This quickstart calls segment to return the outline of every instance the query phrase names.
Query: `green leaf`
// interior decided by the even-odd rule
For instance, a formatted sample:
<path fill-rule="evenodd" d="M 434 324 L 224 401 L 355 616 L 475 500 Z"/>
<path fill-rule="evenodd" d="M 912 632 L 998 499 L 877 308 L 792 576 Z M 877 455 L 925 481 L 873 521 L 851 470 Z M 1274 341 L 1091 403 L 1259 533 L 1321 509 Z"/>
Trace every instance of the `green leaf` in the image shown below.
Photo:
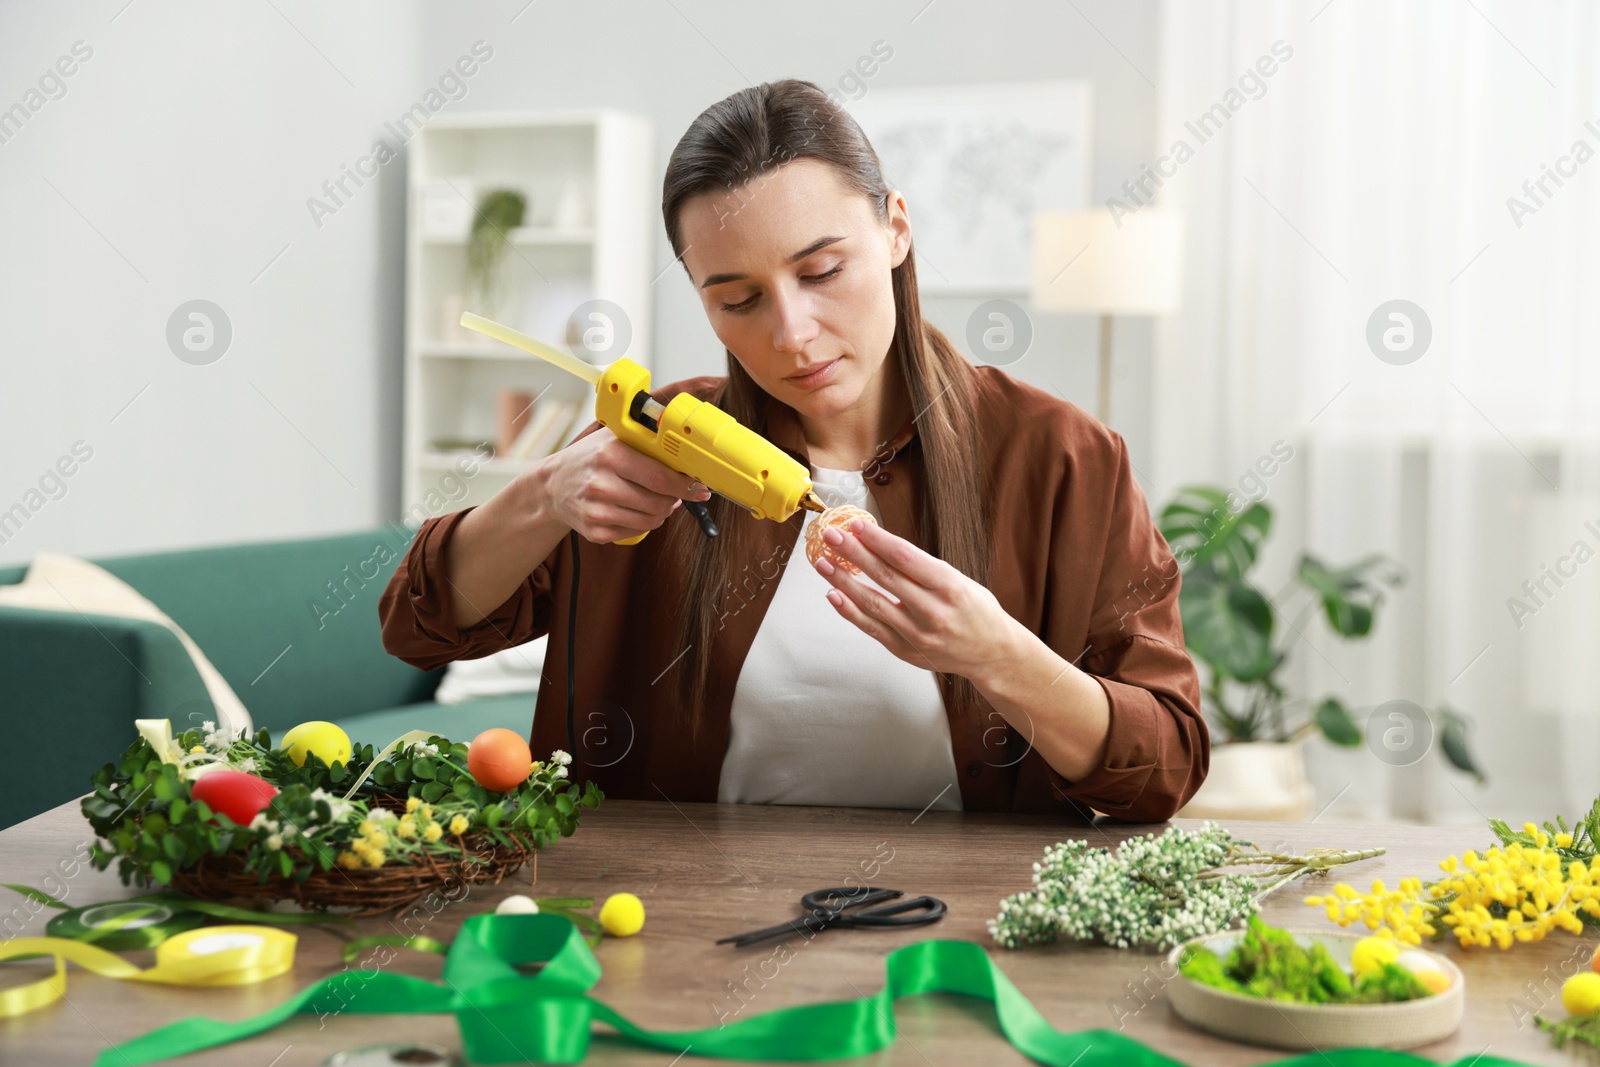
<path fill-rule="evenodd" d="M 423 800 L 429 803 L 437 802 L 445 793 L 445 787 L 435 782 L 429 782 L 421 787 L 420 794 Z"/>
<path fill-rule="evenodd" d="M 452 790 L 455 796 L 462 799 L 468 799 L 472 794 L 475 783 L 470 778 L 463 776 L 459 776 L 455 778 L 452 786 Z"/>
<path fill-rule="evenodd" d="M 389 787 L 396 784 L 395 768 L 390 764 L 386 762 L 379 764 L 375 767 L 371 776 L 371 780 L 380 786 Z"/>
<path fill-rule="evenodd" d="M 1248 584 L 1218 578 L 1205 572 L 1195 572 L 1191 579 L 1186 579 L 1180 593 L 1180 612 L 1189 651 L 1206 661 L 1214 670 L 1241 681 L 1251 681 L 1265 676 L 1275 666 L 1270 646 L 1274 623 L 1271 606 L 1262 594 Z"/>
<path fill-rule="evenodd" d="M 163 775 L 155 779 L 151 784 L 151 790 L 156 799 L 169 801 L 174 799 L 177 794 L 172 780 Z"/>
<path fill-rule="evenodd" d="M 557 796 L 555 802 L 556 809 L 564 815 L 571 815 L 575 809 L 575 805 L 570 797 L 564 793 Z"/>
<path fill-rule="evenodd" d="M 176 824 L 182 822 L 189 809 L 189 802 L 181 797 L 173 800 L 170 805 L 168 813 L 171 823 Z"/>
<path fill-rule="evenodd" d="M 499 826 L 504 817 L 504 809 L 498 805 L 493 805 L 485 808 L 483 812 L 484 823 L 491 828 Z"/>
<path fill-rule="evenodd" d="M 1337 633 L 1347 638 L 1366 637 L 1372 629 L 1376 610 L 1384 598 L 1384 586 L 1397 587 L 1403 583 L 1404 573 L 1397 563 L 1382 554 L 1373 554 L 1343 568 L 1331 568 L 1307 553 L 1299 561 L 1298 576 L 1320 599 L 1328 624 Z"/>
<path fill-rule="evenodd" d="M 66 904 L 38 890 L 20 884 L 0 883 L 5 888 L 11 889 L 36 902 L 58 909 L 64 909 L 68 907 Z"/>
<path fill-rule="evenodd" d="M 1441 734 L 1441 745 L 1449 762 L 1458 769 L 1470 774 L 1481 784 L 1486 781 L 1486 776 L 1475 762 L 1467 737 L 1470 722 L 1458 713 L 1446 707 L 1442 707 L 1439 712 L 1444 724 Z"/>
<path fill-rule="evenodd" d="M 280 850 L 277 854 L 277 864 L 281 874 L 285 877 L 289 877 L 294 869 L 294 865 L 292 857 L 286 852 Z"/>
<path fill-rule="evenodd" d="M 436 773 L 436 765 L 433 760 L 427 757 L 420 757 L 412 761 L 411 770 L 411 775 L 418 780 L 433 780 Z"/>
<path fill-rule="evenodd" d="M 1326 738 L 1333 743 L 1348 747 L 1360 745 L 1363 734 L 1346 708 L 1337 698 L 1327 698 L 1316 708 L 1315 717 L 1316 723 Z"/>
<path fill-rule="evenodd" d="M 1261 544 L 1271 530 L 1271 509 L 1258 501 L 1236 512 L 1229 506 L 1226 492 L 1207 486 L 1186 486 L 1164 509 L 1160 518 L 1160 530 L 1188 574 L 1190 570 L 1209 570 L 1224 578 L 1241 579 L 1255 563 Z"/>
<path fill-rule="evenodd" d="M 170 883 L 172 875 L 171 867 L 166 861 L 156 860 L 150 864 L 150 873 L 152 877 L 158 884 L 165 885 Z"/>
<path fill-rule="evenodd" d="M 175 863 L 181 864 L 185 851 L 182 841 L 174 835 L 167 835 L 162 840 L 162 846 L 166 855 Z"/>

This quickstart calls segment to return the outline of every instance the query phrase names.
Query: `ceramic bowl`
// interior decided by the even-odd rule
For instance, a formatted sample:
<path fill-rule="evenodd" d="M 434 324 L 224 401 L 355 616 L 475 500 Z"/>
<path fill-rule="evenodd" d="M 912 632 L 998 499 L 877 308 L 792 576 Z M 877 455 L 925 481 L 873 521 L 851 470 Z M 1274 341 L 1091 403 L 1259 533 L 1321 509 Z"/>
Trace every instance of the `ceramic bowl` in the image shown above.
<path fill-rule="evenodd" d="M 1225 958 L 1246 931 L 1234 930 L 1192 940 L 1173 949 L 1168 956 L 1169 972 L 1176 975 L 1165 987 L 1174 1012 L 1192 1025 L 1222 1037 L 1249 1044 L 1295 1050 L 1347 1047 L 1406 1048 L 1441 1040 L 1458 1029 L 1463 1015 L 1465 983 L 1461 972 L 1449 959 L 1421 948 L 1407 948 L 1403 951 L 1425 957 L 1451 978 L 1447 990 L 1416 1000 L 1385 1004 L 1359 1005 L 1284 1003 L 1226 991 L 1194 981 L 1177 972 L 1180 956 L 1189 946 L 1203 946 Z M 1341 933 L 1290 931 L 1298 942 L 1309 948 L 1314 941 L 1324 945 L 1335 962 L 1349 971 L 1352 949 L 1362 936 Z"/>

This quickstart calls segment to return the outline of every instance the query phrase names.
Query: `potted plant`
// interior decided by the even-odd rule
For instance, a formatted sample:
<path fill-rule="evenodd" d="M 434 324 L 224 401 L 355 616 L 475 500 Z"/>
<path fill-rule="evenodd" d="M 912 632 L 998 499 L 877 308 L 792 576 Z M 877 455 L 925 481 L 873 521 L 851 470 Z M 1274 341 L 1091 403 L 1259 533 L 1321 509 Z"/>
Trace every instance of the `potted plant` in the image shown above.
<path fill-rule="evenodd" d="M 1406 576 L 1397 562 L 1378 552 L 1336 568 L 1307 553 L 1301 555 L 1284 608 L 1287 635 L 1277 643 L 1276 609 L 1249 578 L 1271 528 L 1272 510 L 1259 500 L 1235 509 L 1224 491 L 1206 486 L 1185 486 L 1161 512 L 1160 527 L 1182 570 L 1180 606 L 1187 649 L 1202 666 L 1204 708 L 1214 733 L 1208 778 L 1180 815 L 1186 817 L 1300 820 L 1310 816 L 1314 795 L 1304 771 L 1303 742 L 1318 733 L 1334 744 L 1354 748 L 1365 735 L 1342 699 L 1330 693 L 1317 700 L 1290 696 L 1281 678 L 1292 642 L 1310 613 L 1319 608 L 1333 633 L 1349 641 L 1369 637 L 1387 589 L 1399 588 Z M 1440 744 L 1449 763 L 1483 781 L 1468 744 L 1466 719 L 1446 706 L 1431 714 L 1440 722 Z"/>
<path fill-rule="evenodd" d="M 525 196 L 515 189 L 499 188 L 487 191 L 477 205 L 467 241 L 467 278 L 469 294 L 481 298 L 489 318 L 499 317 L 498 307 L 503 294 L 504 280 L 500 275 L 499 266 L 509 245 L 509 231 L 524 225 L 527 204 Z"/>

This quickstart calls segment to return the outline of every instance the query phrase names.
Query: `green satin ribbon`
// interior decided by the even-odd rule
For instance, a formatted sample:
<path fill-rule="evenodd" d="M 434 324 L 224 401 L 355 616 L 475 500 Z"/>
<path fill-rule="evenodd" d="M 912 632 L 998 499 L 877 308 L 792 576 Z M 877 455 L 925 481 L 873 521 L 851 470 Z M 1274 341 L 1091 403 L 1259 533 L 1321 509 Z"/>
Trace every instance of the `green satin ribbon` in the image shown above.
<path fill-rule="evenodd" d="M 589 995 L 602 969 L 573 923 L 554 915 L 481 915 L 467 920 L 445 959 L 442 983 L 376 970 L 347 1001 L 342 994 L 351 974 L 325 979 L 256 1018 L 234 1023 L 192 1017 L 101 1053 L 95 1067 L 132 1067 L 209 1048 L 270 1030 L 297 1013 L 455 1013 L 467 1058 L 474 1063 L 579 1063 L 587 1054 L 592 1023 L 606 1023 L 629 1042 L 675 1054 L 761 1060 L 817 1061 L 870 1054 L 891 1045 L 896 1035 L 892 1004 L 902 996 L 950 992 L 993 1002 L 1000 1032 L 1019 1051 L 1047 1067 L 1179 1067 L 1181 1063 L 1115 1031 L 1099 1029 L 1066 1034 L 1053 1028 L 975 942 L 931 940 L 900 948 L 887 956 L 885 988 L 870 997 L 775 1010 L 712 1029 L 668 1032 L 645 1030 Z M 1274 1067 L 1438 1067 L 1434 1062 L 1404 1052 L 1368 1049 L 1335 1049 L 1278 1061 Z M 1516 1061 L 1484 1055 L 1451 1067 L 1524 1067 Z M 517 968 L 532 964 L 544 965 L 531 976 Z"/>

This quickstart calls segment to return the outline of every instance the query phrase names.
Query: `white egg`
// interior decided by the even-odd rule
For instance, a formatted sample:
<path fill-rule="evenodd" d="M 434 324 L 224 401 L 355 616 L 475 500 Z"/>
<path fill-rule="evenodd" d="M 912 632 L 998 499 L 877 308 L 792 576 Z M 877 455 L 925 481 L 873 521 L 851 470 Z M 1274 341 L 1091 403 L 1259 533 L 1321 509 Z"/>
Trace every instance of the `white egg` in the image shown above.
<path fill-rule="evenodd" d="M 1414 973 L 1422 970 L 1443 972 L 1444 969 L 1432 955 L 1413 949 L 1401 952 L 1395 961 Z"/>
<path fill-rule="evenodd" d="M 501 915 L 530 914 L 539 914 L 538 904 L 530 897 L 520 894 L 515 894 L 505 898 L 496 906 L 495 913 Z"/>

